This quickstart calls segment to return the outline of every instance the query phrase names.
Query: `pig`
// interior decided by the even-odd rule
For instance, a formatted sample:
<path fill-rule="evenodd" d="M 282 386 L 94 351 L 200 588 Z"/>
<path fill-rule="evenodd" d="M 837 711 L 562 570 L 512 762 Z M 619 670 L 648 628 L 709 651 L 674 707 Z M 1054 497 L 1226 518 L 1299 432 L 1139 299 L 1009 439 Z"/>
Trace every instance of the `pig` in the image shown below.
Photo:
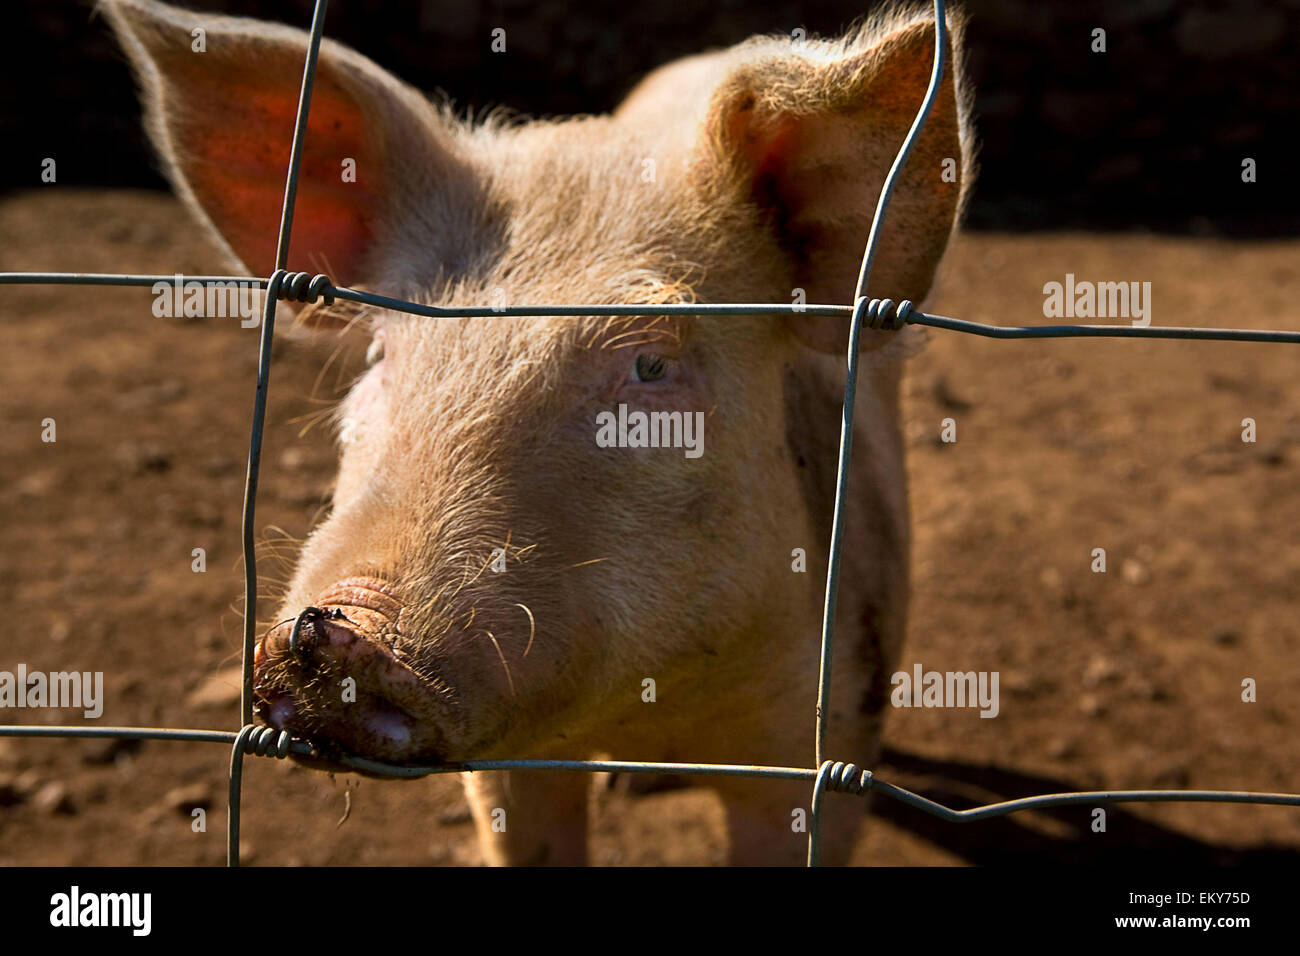
<path fill-rule="evenodd" d="M 820 636 L 846 363 L 848 319 L 785 311 L 747 317 L 654 314 L 658 305 L 701 302 L 850 303 L 877 195 L 929 82 L 936 32 L 928 10 L 889 9 L 832 40 L 764 36 L 667 64 L 646 77 L 611 115 L 527 121 L 497 113 L 469 122 L 349 48 L 325 38 L 310 109 L 288 268 L 432 306 L 636 303 L 646 316 L 432 318 L 319 302 L 300 317 L 317 334 L 366 339 L 367 367 L 339 405 L 340 457 L 330 512 L 306 540 L 279 613 L 256 647 L 258 716 L 315 745 L 314 766 L 337 767 L 345 754 L 408 767 L 502 758 L 615 759 L 811 767 Z M 142 0 L 107 0 L 102 6 L 139 76 L 150 134 L 174 188 L 236 268 L 270 274 L 308 35 L 283 25 L 190 12 Z M 878 758 L 889 686 L 907 626 L 909 522 L 899 404 L 900 377 L 920 330 L 863 330 L 829 714 L 828 756 L 870 767 Z M 937 100 L 893 195 L 869 294 L 922 302 L 959 218 L 973 173 L 968 97 L 960 59 L 961 17 L 950 15 L 948 66 Z M 485 860 L 492 864 L 580 864 L 587 860 L 590 775 L 570 771 L 467 772 L 464 777 Z M 724 806 L 731 863 L 803 863 L 807 782 L 693 776 L 713 788 Z M 697 455 L 666 442 L 598 441 L 599 420 L 621 408 L 701 423 Z M 846 863 L 865 813 L 861 799 L 831 794 L 824 803 L 823 860 Z M 192 29 L 205 28 L 206 51 L 194 52 Z"/>

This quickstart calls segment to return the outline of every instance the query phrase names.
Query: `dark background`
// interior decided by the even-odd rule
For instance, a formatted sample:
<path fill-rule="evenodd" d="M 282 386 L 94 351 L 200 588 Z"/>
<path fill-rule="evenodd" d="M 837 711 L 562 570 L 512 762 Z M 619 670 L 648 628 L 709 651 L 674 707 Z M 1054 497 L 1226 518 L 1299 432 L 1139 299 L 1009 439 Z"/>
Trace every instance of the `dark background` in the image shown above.
<path fill-rule="evenodd" d="M 968 0 L 967 63 L 976 89 L 981 168 L 968 225 L 993 229 L 1105 228 L 1249 236 L 1293 235 L 1300 226 L 1300 184 L 1296 180 L 1295 126 L 1300 117 L 1300 0 L 1217 2 L 1162 0 Z M 755 32 L 837 32 L 873 6 L 865 0 L 821 0 L 809 3 L 657 0 L 625 2 L 509 0 L 475 3 L 447 0 L 333 0 L 325 33 L 353 46 L 422 90 L 446 90 L 463 110 L 502 104 L 533 115 L 608 111 L 646 71 L 674 57 L 737 41 Z M 0 80 L 0 190 L 39 186 L 40 159 L 55 156 L 61 184 L 165 188 L 140 129 L 138 103 L 124 59 L 88 0 L 7 0 L 8 40 Z M 203 0 L 182 5 L 310 25 L 312 0 Z M 1240 182 L 1241 160 L 1248 155 L 1258 161 L 1258 183 Z M 507 30 L 507 53 L 490 52 L 490 31 L 499 26 Z M 1090 52 L 1092 28 L 1106 28 L 1108 53 Z"/>

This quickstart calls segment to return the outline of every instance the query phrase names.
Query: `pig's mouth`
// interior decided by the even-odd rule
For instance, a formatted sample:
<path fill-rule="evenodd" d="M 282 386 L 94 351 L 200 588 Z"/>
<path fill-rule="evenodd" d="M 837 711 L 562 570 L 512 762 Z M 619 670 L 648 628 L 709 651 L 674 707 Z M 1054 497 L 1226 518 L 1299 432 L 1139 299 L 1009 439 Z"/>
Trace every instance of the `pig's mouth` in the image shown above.
<path fill-rule="evenodd" d="M 258 644 L 255 655 L 255 713 L 264 722 L 310 742 L 316 753 L 294 757 L 302 763 L 323 770 L 353 770 L 344 762 L 349 756 L 406 766 L 439 763 L 446 749 L 434 722 L 420 717 L 446 692 L 437 679 L 421 672 L 397 644 L 397 620 L 402 605 L 385 585 L 370 579 L 348 579 L 322 592 L 319 602 L 271 629 Z"/>

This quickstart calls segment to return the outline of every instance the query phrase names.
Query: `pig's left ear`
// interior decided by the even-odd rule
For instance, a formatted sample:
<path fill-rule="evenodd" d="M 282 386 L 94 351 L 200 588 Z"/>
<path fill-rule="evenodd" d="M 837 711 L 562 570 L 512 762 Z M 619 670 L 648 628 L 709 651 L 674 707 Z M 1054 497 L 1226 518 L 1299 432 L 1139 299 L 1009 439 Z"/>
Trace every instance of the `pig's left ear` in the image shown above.
<path fill-rule="evenodd" d="M 885 24 L 867 25 L 839 42 L 763 40 L 727 52 L 731 66 L 713 94 L 705 120 L 711 167 L 725 171 L 722 182 L 740 200 L 756 204 L 791 266 L 794 286 L 805 289 L 809 303 L 851 304 L 876 202 L 889 169 L 927 91 L 934 57 L 934 23 L 920 13 Z M 872 297 L 922 302 L 961 211 L 967 186 L 973 174 L 966 98 L 959 59 L 961 20 L 950 13 L 945 71 L 938 97 L 892 195 L 868 289 Z M 791 316 L 789 327 L 804 344 L 826 351 L 841 351 L 847 343 L 847 319 Z M 881 345 L 892 333 L 863 331 L 864 348 Z"/>
<path fill-rule="evenodd" d="M 308 38 L 304 31 L 260 21 L 195 13 L 143 0 L 104 0 L 102 6 L 139 74 L 147 111 L 148 131 L 178 192 L 250 275 L 269 275 L 275 264 L 277 237 Z M 372 283 L 380 267 L 411 257 L 410 249 L 455 262 L 458 249 L 438 246 L 468 242 L 483 207 L 477 178 L 462 159 L 438 110 L 417 92 L 359 54 L 326 38 L 321 45 L 304 146 L 287 269 L 329 274 L 337 286 Z"/>

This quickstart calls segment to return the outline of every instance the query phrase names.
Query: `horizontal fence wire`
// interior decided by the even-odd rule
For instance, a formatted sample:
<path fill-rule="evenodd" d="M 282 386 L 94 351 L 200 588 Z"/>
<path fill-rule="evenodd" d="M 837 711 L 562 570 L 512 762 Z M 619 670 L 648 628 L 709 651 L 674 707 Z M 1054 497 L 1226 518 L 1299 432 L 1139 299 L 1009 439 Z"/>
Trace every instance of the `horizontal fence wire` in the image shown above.
<path fill-rule="evenodd" d="M 850 764 L 837 765 L 828 761 L 824 768 L 607 760 L 564 760 L 528 759 L 470 760 L 431 766 L 401 766 L 355 757 L 343 757 L 339 760 L 355 770 L 408 779 L 451 773 L 517 770 L 595 772 L 684 776 L 720 776 L 815 781 L 821 773 L 832 774 L 838 765 L 849 770 L 837 785 L 828 781 L 825 789 L 853 793 L 874 792 L 950 822 L 971 822 L 1021 811 L 1089 803 L 1176 802 L 1222 802 L 1300 806 L 1300 795 L 1260 792 L 1204 790 L 1118 790 L 1078 791 L 1030 796 L 961 810 L 957 810 L 885 781 L 868 771 L 858 771 Z M 131 727 L 27 726 L 0 725 L 0 737 L 105 738 L 235 744 L 245 732 Z M 286 753 L 275 753 L 265 746 L 260 756 L 315 755 L 315 748 L 305 741 L 291 740 Z M 856 784 L 849 780 L 857 772 Z"/>
<path fill-rule="evenodd" d="M 286 272 L 301 156 L 328 0 L 316 0 L 302 81 L 279 230 L 275 268 L 271 276 L 208 276 L 26 272 L 0 273 L 0 284 L 151 286 L 176 283 L 242 284 L 266 291 L 242 519 L 245 585 L 241 727 L 238 731 L 130 727 L 0 726 L 0 737 L 107 738 L 225 744 L 231 747 L 227 827 L 228 865 L 238 866 L 243 757 L 249 755 L 279 758 L 317 755 L 316 747 L 285 732 L 252 724 L 252 683 L 257 585 L 253 530 L 276 309 L 280 299 L 304 302 L 339 299 L 430 318 L 689 315 L 694 316 L 758 316 L 780 314 L 839 317 L 846 320 L 847 364 L 835 498 L 823 616 L 816 721 L 815 765 L 810 768 L 720 764 L 538 759 L 471 760 L 432 766 L 395 765 L 351 755 L 336 756 L 337 762 L 359 772 L 406 778 L 452 773 L 521 770 L 665 774 L 799 780 L 813 784 L 809 816 L 808 864 L 816 865 L 819 855 L 821 809 L 825 793 L 878 794 L 948 822 L 975 822 L 1023 811 L 1084 804 L 1201 802 L 1300 806 L 1300 795 L 1222 790 L 1101 790 L 1037 795 L 957 810 L 876 777 L 872 771 L 826 757 L 831 660 L 858 366 L 857 345 L 862 327 L 896 330 L 912 324 L 1000 339 L 1111 337 L 1263 342 L 1300 344 L 1300 331 L 1114 325 L 997 326 L 925 313 L 909 302 L 867 297 L 870 275 L 893 188 L 935 100 L 943 77 L 947 38 L 944 0 L 935 0 L 935 50 L 928 90 L 881 189 L 860 269 L 854 305 L 723 303 L 439 307 L 334 285 L 328 276 Z"/>
<path fill-rule="evenodd" d="M 837 317 L 851 320 L 857 306 L 828 304 L 752 303 L 596 304 L 488 306 L 432 306 L 326 283 L 317 286 L 317 298 L 331 297 L 428 318 L 552 317 L 685 315 L 698 317 L 796 315 Z M 1030 326 L 993 325 L 923 312 L 912 308 L 906 315 L 903 323 L 1002 339 L 1115 337 L 1284 343 L 1300 344 L 1300 331 L 1259 329 L 1079 324 Z M 118 286 L 151 286 L 179 283 L 217 284 L 240 283 L 266 290 L 271 279 L 251 276 L 131 275 L 42 272 L 0 272 L 0 284 Z M 867 305 L 890 300 L 865 300 Z"/>

